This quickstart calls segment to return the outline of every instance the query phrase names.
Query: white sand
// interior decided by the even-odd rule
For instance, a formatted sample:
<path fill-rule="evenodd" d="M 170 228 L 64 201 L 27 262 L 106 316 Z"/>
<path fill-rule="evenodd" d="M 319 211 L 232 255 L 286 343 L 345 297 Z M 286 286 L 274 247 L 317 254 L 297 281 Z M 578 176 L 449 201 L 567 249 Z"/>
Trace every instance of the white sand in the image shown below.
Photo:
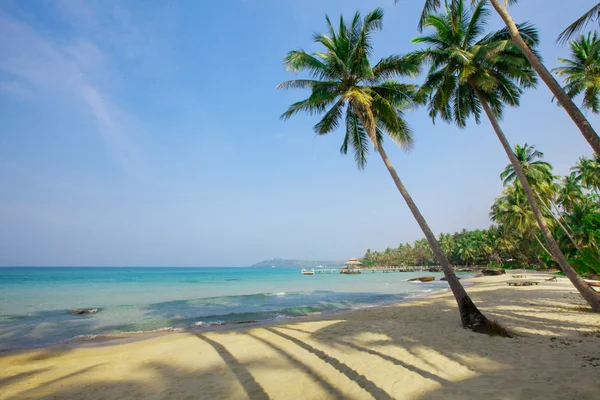
<path fill-rule="evenodd" d="M 600 315 L 574 309 L 585 304 L 565 278 L 532 287 L 508 287 L 505 283 L 511 276 L 476 278 L 477 285 L 467 289 L 484 313 L 520 335 L 509 339 L 476 334 L 461 328 L 454 299 L 447 293 L 409 302 L 272 325 L 198 334 L 182 333 L 81 343 L 76 346 L 65 346 L 0 355 L 0 399 L 267 399 L 370 399 L 600 399 Z"/>

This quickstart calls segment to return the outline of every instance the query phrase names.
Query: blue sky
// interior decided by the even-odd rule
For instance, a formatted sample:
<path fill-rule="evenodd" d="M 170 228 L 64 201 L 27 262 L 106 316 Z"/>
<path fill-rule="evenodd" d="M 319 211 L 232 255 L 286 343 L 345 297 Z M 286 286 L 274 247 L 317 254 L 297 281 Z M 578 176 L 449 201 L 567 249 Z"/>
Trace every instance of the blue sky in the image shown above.
<path fill-rule="evenodd" d="M 0 1 L 0 265 L 247 265 L 266 258 L 343 259 L 418 238 L 422 235 L 379 158 L 372 155 L 365 171 L 357 171 L 352 156 L 340 156 L 341 132 L 319 138 L 313 133 L 314 117 L 300 116 L 284 123 L 277 118 L 291 102 L 301 99 L 304 92 L 277 92 L 276 84 L 294 77 L 282 67 L 282 57 L 291 49 L 316 50 L 311 34 L 324 30 L 324 15 L 352 14 L 379 6 L 385 9 L 384 30 L 376 35 L 375 58 L 412 50 L 421 1 L 363 0 L 82 1 Z M 462 130 L 438 121 L 435 127 L 422 109 L 406 115 L 417 140 L 410 154 L 388 145 L 388 154 L 435 233 L 487 227 L 489 207 L 502 188 L 498 175 L 508 161 L 487 120 Z M 522 108 L 507 111 L 502 125 L 512 143 L 534 143 L 561 175 L 580 157 L 592 151 L 563 111 L 550 102 L 550 92 L 542 86 L 522 98 Z M 511 10 L 516 21 L 532 20 L 541 31 L 541 51 L 548 67 L 557 67 L 556 57 L 567 56 L 567 48 L 554 45 L 555 36 L 569 23 L 597 2 L 590 0 L 573 0 L 567 8 L 561 0 L 526 0 Z M 490 27 L 500 28 L 499 17 L 492 13 Z M 590 116 L 591 123 L 600 127 L 598 117 Z"/>

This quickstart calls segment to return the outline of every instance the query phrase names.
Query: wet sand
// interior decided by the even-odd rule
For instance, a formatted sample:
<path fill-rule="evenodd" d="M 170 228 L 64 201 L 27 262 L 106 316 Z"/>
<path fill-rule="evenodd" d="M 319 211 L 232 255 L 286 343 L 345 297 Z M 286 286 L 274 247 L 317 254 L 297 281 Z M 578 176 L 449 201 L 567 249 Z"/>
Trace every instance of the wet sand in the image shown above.
<path fill-rule="evenodd" d="M 323 316 L 303 318 L 267 325 L 240 325 L 204 331 L 147 335 L 96 340 L 41 349 L 0 354 L 0 399 L 326 399 L 330 398 L 365 399 L 591 399 L 600 398 L 600 315 L 585 311 L 585 304 L 568 280 L 563 278 L 537 286 L 509 287 L 505 282 L 514 278 L 507 276 L 475 278 L 468 290 L 475 302 L 488 317 L 501 323 L 517 335 L 513 338 L 500 338 L 477 334 L 461 328 L 455 302 L 451 294 L 445 293 L 401 303 Z"/>

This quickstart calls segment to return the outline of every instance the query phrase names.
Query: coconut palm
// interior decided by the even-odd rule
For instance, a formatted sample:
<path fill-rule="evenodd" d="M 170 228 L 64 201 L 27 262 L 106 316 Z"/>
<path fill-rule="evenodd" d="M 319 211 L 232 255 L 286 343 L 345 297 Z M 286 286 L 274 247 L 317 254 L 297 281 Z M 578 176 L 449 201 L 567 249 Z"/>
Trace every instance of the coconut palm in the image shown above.
<path fill-rule="evenodd" d="M 588 286 L 570 265 L 555 240 L 522 168 L 499 124 L 505 105 L 518 106 L 523 89 L 535 86 L 536 79 L 525 56 L 511 41 L 505 29 L 482 36 L 488 13 L 485 0 L 479 1 L 472 11 L 467 10 L 464 0 L 454 0 L 446 5 L 446 13 L 439 15 L 426 15 L 423 21 L 424 28 L 432 27 L 432 34 L 414 39 L 414 43 L 423 43 L 431 47 L 418 53 L 430 63 L 430 69 L 422 91 L 430 92 L 429 105 L 430 116 L 435 120 L 438 116 L 463 128 L 471 115 L 479 123 L 482 108 L 490 121 L 512 165 L 547 244 L 555 260 L 593 309 L 600 312 L 600 295 Z M 531 25 L 520 25 L 520 31 L 530 47 L 537 45 L 537 32 Z"/>
<path fill-rule="evenodd" d="M 524 237 L 534 238 L 543 250 L 552 258 L 551 253 L 542 243 L 536 233 L 537 229 L 536 219 L 528 204 L 526 196 L 522 188 L 517 186 L 510 186 L 503 191 L 503 196 L 497 198 L 492 206 L 490 214 L 490 219 L 494 222 L 501 224 L 505 226 L 509 226 L 513 229 L 520 235 Z"/>
<path fill-rule="evenodd" d="M 595 153 L 600 154 L 600 138 L 589 122 L 570 97 L 561 86 L 544 65 L 538 56 L 530 47 L 531 42 L 527 40 L 527 34 L 515 23 L 507 10 L 508 5 L 516 4 L 518 0 L 489 0 L 491 4 L 506 25 L 507 31 L 515 45 L 519 48 L 530 63 L 531 66 L 550 90 L 559 103 L 568 114 L 580 131 Z M 433 11 L 445 4 L 451 3 L 462 2 L 461 0 L 424 0 L 424 5 L 419 27 L 423 28 L 425 19 Z M 474 4 L 480 2 L 477 0 L 469 0 Z M 528 24 L 522 27 L 530 27 Z"/>
<path fill-rule="evenodd" d="M 517 143 L 514 148 L 514 152 L 531 186 L 537 188 L 541 193 L 549 190 L 548 186 L 553 184 L 554 177 L 552 173 L 552 167 L 548 162 L 542 161 L 544 154 L 535 148 L 535 146 L 526 143 L 522 146 Z M 514 166 L 510 164 L 505 167 L 500 176 L 503 181 L 504 186 L 514 183 L 518 178 Z"/>
<path fill-rule="evenodd" d="M 582 184 L 586 188 L 597 192 L 600 188 L 600 157 L 596 155 L 591 159 L 584 157 L 580 157 L 577 164 L 573 167 L 571 169 L 574 179 Z"/>
<path fill-rule="evenodd" d="M 548 163 L 542 160 L 544 155 L 533 146 L 526 143 L 525 146 L 515 145 L 514 152 L 533 191 L 547 215 L 551 216 L 564 232 L 573 245 L 578 249 L 578 246 L 567 227 L 560 221 L 560 212 L 554 201 L 558 188 L 554 183 L 554 176 L 552 173 L 552 166 Z M 517 174 L 511 162 L 500 175 L 505 186 L 515 183 L 517 179 Z M 558 216 L 551 210 L 550 206 L 554 207 Z"/>
<path fill-rule="evenodd" d="M 590 110 L 594 113 L 600 113 L 600 40 L 596 32 L 590 33 L 586 36 L 581 36 L 579 40 L 574 41 L 570 43 L 571 49 L 571 59 L 558 58 L 565 65 L 552 70 L 559 76 L 563 76 L 566 84 L 564 88 L 569 96 L 573 98 L 583 93 L 582 107 Z"/>
<path fill-rule="evenodd" d="M 560 34 L 557 40 L 560 43 L 564 43 L 571 39 L 573 36 L 585 28 L 589 22 L 594 21 L 600 21 L 600 3 L 599 3 L 594 6 L 587 12 L 585 14 L 570 25 Z"/>
<path fill-rule="evenodd" d="M 372 66 L 370 59 L 373 49 L 373 33 L 382 28 L 383 11 L 378 8 L 363 17 L 357 12 L 349 25 L 341 16 L 337 32 L 327 16 L 329 35 L 319 34 L 314 35 L 315 42 L 324 47 L 324 51 L 310 54 L 302 50 L 291 51 L 285 58 L 285 66 L 294 72 L 305 71 L 313 78 L 288 81 L 278 85 L 282 89 L 300 88 L 310 90 L 310 96 L 306 99 L 293 104 L 281 117 L 286 120 L 296 113 L 325 114 L 313 129 L 320 135 L 330 133 L 339 127 L 345 114 L 345 136 L 340 151 L 345 154 L 349 147 L 353 147 L 358 168 L 364 167 L 369 149 L 369 140 L 381 157 L 398 189 L 424 233 L 432 250 L 441 266 L 458 304 L 463 326 L 478 332 L 488 332 L 489 321 L 476 307 L 458 280 L 427 223 L 396 172 L 382 145 L 384 134 L 400 145 L 406 146 L 412 143 L 411 131 L 403 117 L 403 109 L 413 106 L 415 86 L 400 83 L 391 78 L 418 73 L 418 64 L 413 57 L 390 56 L 379 61 L 376 65 Z"/>
<path fill-rule="evenodd" d="M 573 209 L 575 205 L 583 202 L 586 198 L 582 191 L 581 184 L 576 178 L 574 174 L 564 177 L 560 185 L 558 195 L 558 202 L 561 206 L 563 210 L 569 211 Z"/>

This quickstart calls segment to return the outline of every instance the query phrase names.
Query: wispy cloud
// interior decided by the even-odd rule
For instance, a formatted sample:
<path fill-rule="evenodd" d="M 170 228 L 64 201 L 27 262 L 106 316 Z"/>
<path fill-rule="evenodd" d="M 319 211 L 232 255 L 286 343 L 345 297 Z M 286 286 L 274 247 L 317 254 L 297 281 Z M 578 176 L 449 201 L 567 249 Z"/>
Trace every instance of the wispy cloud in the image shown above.
<path fill-rule="evenodd" d="M 28 100 L 34 98 L 35 96 L 31 90 L 27 88 L 24 84 L 16 81 L 0 81 L 0 91 L 17 97 L 23 99 Z"/>
<path fill-rule="evenodd" d="M 38 101 L 63 101 L 73 108 L 92 117 L 99 133 L 109 152 L 128 174 L 143 175 L 143 158 L 141 148 L 134 141 L 128 125 L 133 118 L 123 111 L 100 82 L 107 82 L 109 56 L 87 37 L 76 35 L 67 41 L 51 37 L 25 22 L 15 19 L 0 10 L 0 88 L 2 92 L 23 98 L 34 98 Z"/>

